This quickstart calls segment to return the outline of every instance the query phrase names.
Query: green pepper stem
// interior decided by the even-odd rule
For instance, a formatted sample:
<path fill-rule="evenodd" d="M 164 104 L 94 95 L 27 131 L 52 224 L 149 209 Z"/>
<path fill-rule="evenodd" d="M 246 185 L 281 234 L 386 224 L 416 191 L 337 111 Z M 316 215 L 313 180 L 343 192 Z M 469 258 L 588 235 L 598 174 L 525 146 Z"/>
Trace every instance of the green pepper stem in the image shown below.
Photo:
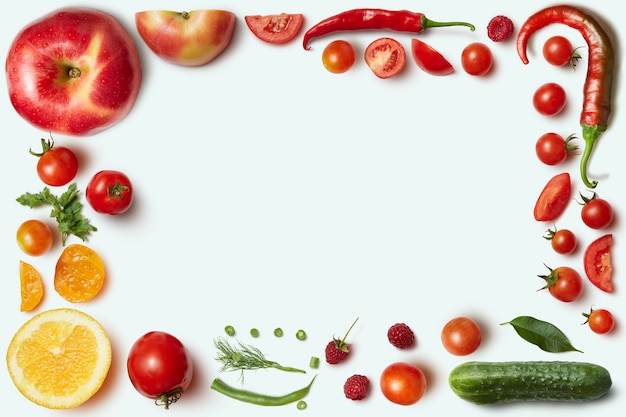
<path fill-rule="evenodd" d="M 453 21 L 446 22 L 442 22 L 431 20 L 424 16 L 422 16 L 422 25 L 423 29 L 431 28 L 436 27 L 462 26 L 468 27 L 472 31 L 476 30 L 473 24 L 467 22 Z"/>
<path fill-rule="evenodd" d="M 606 130 L 606 126 L 593 125 L 589 125 L 582 123 L 582 136 L 585 143 L 585 147 L 580 162 L 580 173 L 582 181 L 587 187 L 592 189 L 596 187 L 598 183 L 596 180 L 590 181 L 587 174 L 587 166 L 595 144 L 600 135 Z"/>

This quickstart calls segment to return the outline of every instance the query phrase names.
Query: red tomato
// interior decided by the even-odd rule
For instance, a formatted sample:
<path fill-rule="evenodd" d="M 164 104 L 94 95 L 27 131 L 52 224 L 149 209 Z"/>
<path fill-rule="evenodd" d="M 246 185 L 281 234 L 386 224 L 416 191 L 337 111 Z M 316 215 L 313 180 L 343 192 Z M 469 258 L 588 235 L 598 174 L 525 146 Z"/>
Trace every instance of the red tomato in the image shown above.
<path fill-rule="evenodd" d="M 534 218 L 538 221 L 550 221 L 554 220 L 562 214 L 566 207 L 569 201 L 571 193 L 571 184 L 570 175 L 566 172 L 554 176 L 549 180 L 537 199 L 534 209 Z"/>
<path fill-rule="evenodd" d="M 563 66 L 569 63 L 571 66 L 575 66 L 576 60 L 581 57 L 574 52 L 571 42 L 563 36 L 557 35 L 549 38 L 544 43 L 542 51 L 544 57 L 549 64 L 556 66 Z"/>
<path fill-rule="evenodd" d="M 134 343 L 129 352 L 127 362 L 127 370 L 131 383 L 139 393 L 147 397 L 161 401 L 166 408 L 180 397 L 188 388 L 191 382 L 193 374 L 193 367 L 191 358 L 186 348 L 177 338 L 165 332 L 153 331 L 143 335 Z"/>
<path fill-rule="evenodd" d="M 601 290 L 609 293 L 613 293 L 612 274 L 613 270 L 611 260 L 611 247 L 613 243 L 613 238 L 612 234 L 607 234 L 593 241 L 587 248 L 584 255 L 584 267 L 586 275 L 590 281 Z"/>
<path fill-rule="evenodd" d="M 472 42 L 463 49 L 461 59 L 462 66 L 467 73 L 474 76 L 482 76 L 488 73 L 491 69 L 493 62 L 493 56 L 491 51 L 487 45 L 479 42 Z"/>
<path fill-rule="evenodd" d="M 419 401 L 425 392 L 427 385 L 427 381 L 424 373 L 419 367 L 405 362 L 397 362 L 389 365 L 383 370 L 380 379 L 380 387 L 383 394 L 389 401 L 401 405 L 412 405 Z"/>
<path fill-rule="evenodd" d="M 573 253 L 577 246 L 577 239 L 575 235 L 571 230 L 566 229 L 562 229 L 556 230 L 548 230 L 548 234 L 544 237 L 549 240 L 554 251 L 560 254 L 567 255 Z"/>
<path fill-rule="evenodd" d="M 40 179 L 46 184 L 50 186 L 61 186 L 65 185 L 75 178 L 78 171 L 78 160 L 74 152 L 70 148 L 59 146 L 54 146 L 53 140 L 46 141 L 41 138 L 42 148 L 42 153 L 36 153 L 31 150 L 30 153 L 35 156 L 39 157 L 37 165 L 37 173 Z"/>
<path fill-rule="evenodd" d="M 482 333 L 478 324 L 470 318 L 466 317 L 458 317 L 451 320 L 444 325 L 441 334 L 441 340 L 444 347 L 448 352 L 454 355 L 461 356 L 469 355 L 477 350 L 481 343 L 482 339 Z"/>
<path fill-rule="evenodd" d="M 18 245 L 25 254 L 32 256 L 40 256 L 48 252 L 52 246 L 53 242 L 53 236 L 51 230 L 46 223 L 39 220 L 32 219 L 24 222 L 19 226 L 16 235 Z"/>
<path fill-rule="evenodd" d="M 133 199 L 133 187 L 128 177 L 122 172 L 111 170 L 104 170 L 95 174 L 87 185 L 86 192 L 86 196 L 87 200 L 95 211 L 106 214 L 115 215 L 123 213 L 128 210 L 132 203 Z"/>
<path fill-rule="evenodd" d="M 594 195 L 591 199 L 585 199 L 585 201 L 581 211 L 581 217 L 584 223 L 589 227 L 593 229 L 603 229 L 609 227 L 613 220 L 613 209 L 609 202 L 601 198 L 597 198 L 595 192 Z"/>
<path fill-rule="evenodd" d="M 562 86 L 556 83 L 550 82 L 542 85 L 536 90 L 533 96 L 533 104 L 536 110 L 541 114 L 547 116 L 553 116 L 558 114 L 565 108 L 566 102 L 566 93 Z"/>
<path fill-rule="evenodd" d="M 431 46 L 420 40 L 413 38 L 411 42 L 412 54 L 414 60 L 420 69 L 428 73 L 434 75 L 447 75 L 454 72 L 454 68 L 450 62 L 438 51 L 431 47 Z"/>
<path fill-rule="evenodd" d="M 282 14 L 264 15 L 253 15 L 245 16 L 244 19 L 248 27 L 255 36 L 261 40 L 273 44 L 283 44 L 293 39 L 299 32 L 302 26 L 304 18 L 302 14 L 294 14 L 280 13 Z"/>
<path fill-rule="evenodd" d="M 578 149 L 578 147 L 574 145 L 570 145 L 569 142 L 576 137 L 571 135 L 564 139 L 561 135 L 553 132 L 549 132 L 540 136 L 536 143 L 535 149 L 538 159 L 546 165 L 556 165 L 564 161 L 571 152 Z"/>
<path fill-rule="evenodd" d="M 391 38 L 379 38 L 370 43 L 366 49 L 365 54 L 365 60 L 367 64 L 377 77 L 384 79 L 392 77 L 398 74 L 404 69 L 406 61 L 406 53 L 404 47 L 397 41 Z"/>
<path fill-rule="evenodd" d="M 598 334 L 605 334 L 610 332 L 613 330 L 615 323 L 614 317 L 611 312 L 605 309 L 596 309 L 598 310 L 591 309 L 590 313 L 583 313 L 587 320 L 586 321 L 592 331 Z"/>
<path fill-rule="evenodd" d="M 336 40 L 329 43 L 322 52 L 322 62 L 324 66 L 329 72 L 337 74 L 343 73 L 349 70 L 354 64 L 356 60 L 356 52 L 352 44 L 344 40 Z"/>
<path fill-rule="evenodd" d="M 546 281 L 546 286 L 541 289 L 548 289 L 551 295 L 559 301 L 570 302 L 577 300 L 582 295 L 583 289 L 583 282 L 579 273 L 572 268 L 563 266 L 555 269 L 548 268 L 550 272 L 548 275 L 538 275 Z"/>

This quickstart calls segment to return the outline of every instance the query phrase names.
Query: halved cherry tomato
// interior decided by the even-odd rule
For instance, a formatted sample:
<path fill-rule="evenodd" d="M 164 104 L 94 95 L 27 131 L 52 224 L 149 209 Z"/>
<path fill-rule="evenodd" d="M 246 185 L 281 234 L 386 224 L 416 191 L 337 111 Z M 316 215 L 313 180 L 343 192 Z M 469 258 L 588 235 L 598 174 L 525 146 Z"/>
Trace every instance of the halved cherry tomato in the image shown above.
<path fill-rule="evenodd" d="M 302 26 L 304 19 L 303 14 L 295 14 L 279 13 L 281 14 L 263 15 L 253 15 L 245 16 L 244 19 L 248 27 L 256 37 L 265 42 L 273 44 L 283 44 L 293 39 L 299 32 Z"/>
<path fill-rule="evenodd" d="M 450 62 L 438 51 L 423 41 L 413 38 L 411 42 L 412 51 L 412 55 L 419 68 L 432 75 L 447 75 L 454 72 L 454 68 Z"/>
<path fill-rule="evenodd" d="M 587 248 L 584 255 L 584 267 L 586 275 L 591 282 L 602 291 L 609 293 L 613 292 L 612 275 L 613 270 L 612 266 L 610 253 L 613 240 L 612 234 L 607 234 L 593 241 Z"/>
<path fill-rule="evenodd" d="M 384 79 L 395 76 L 403 70 L 406 62 L 406 53 L 404 47 L 397 41 L 391 38 L 384 37 L 375 40 L 367 46 L 365 53 L 365 60 L 367 64 L 377 77 Z"/>
<path fill-rule="evenodd" d="M 555 176 L 549 180 L 537 199 L 534 209 L 534 218 L 538 221 L 550 221 L 554 220 L 562 214 L 566 207 L 569 201 L 571 193 L 571 181 L 569 173 L 565 172 Z"/>

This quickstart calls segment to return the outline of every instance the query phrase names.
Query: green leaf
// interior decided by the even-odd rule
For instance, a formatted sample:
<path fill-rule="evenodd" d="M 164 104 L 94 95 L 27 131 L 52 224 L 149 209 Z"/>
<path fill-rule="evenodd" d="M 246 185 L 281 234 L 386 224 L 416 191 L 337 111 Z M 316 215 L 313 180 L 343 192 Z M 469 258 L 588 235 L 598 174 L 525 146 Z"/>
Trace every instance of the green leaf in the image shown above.
<path fill-rule="evenodd" d="M 501 325 L 509 324 L 513 327 L 520 337 L 545 351 L 554 353 L 572 351 L 582 352 L 574 347 L 564 333 L 551 323 L 528 316 L 520 316 L 508 322 L 501 323 Z"/>

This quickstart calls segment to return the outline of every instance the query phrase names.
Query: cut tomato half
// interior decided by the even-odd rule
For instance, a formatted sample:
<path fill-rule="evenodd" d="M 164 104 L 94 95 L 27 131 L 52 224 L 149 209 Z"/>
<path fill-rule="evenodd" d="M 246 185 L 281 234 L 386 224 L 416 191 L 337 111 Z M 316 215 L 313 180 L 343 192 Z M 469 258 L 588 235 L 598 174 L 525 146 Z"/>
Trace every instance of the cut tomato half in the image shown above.
<path fill-rule="evenodd" d="M 365 61 L 369 67 L 377 77 L 384 79 L 392 77 L 398 74 L 404 69 L 406 61 L 406 52 L 403 46 L 395 39 L 384 37 L 375 40 L 367 46 L 365 53 Z"/>
<path fill-rule="evenodd" d="M 281 13 L 270 15 L 253 15 L 245 16 L 244 19 L 248 27 L 256 37 L 265 42 L 273 44 L 283 44 L 293 39 L 299 32 L 302 26 L 304 19 L 303 14 L 295 14 Z"/>
<path fill-rule="evenodd" d="M 422 41 L 414 38 L 411 42 L 412 54 L 414 60 L 420 69 L 428 73 L 434 75 L 448 75 L 454 72 L 454 68 L 450 62 L 438 51 L 429 45 Z"/>
<path fill-rule="evenodd" d="M 609 293 L 613 292 L 612 275 L 613 270 L 611 260 L 611 247 L 613 243 L 613 238 L 612 234 L 607 234 L 595 240 L 587 247 L 584 257 L 584 267 L 586 275 L 591 282 L 602 291 Z"/>
<path fill-rule="evenodd" d="M 554 176 L 549 180 L 537 199 L 534 209 L 534 216 L 537 221 L 552 221 L 559 217 L 564 211 L 569 201 L 571 194 L 571 182 L 570 175 L 566 172 Z"/>

